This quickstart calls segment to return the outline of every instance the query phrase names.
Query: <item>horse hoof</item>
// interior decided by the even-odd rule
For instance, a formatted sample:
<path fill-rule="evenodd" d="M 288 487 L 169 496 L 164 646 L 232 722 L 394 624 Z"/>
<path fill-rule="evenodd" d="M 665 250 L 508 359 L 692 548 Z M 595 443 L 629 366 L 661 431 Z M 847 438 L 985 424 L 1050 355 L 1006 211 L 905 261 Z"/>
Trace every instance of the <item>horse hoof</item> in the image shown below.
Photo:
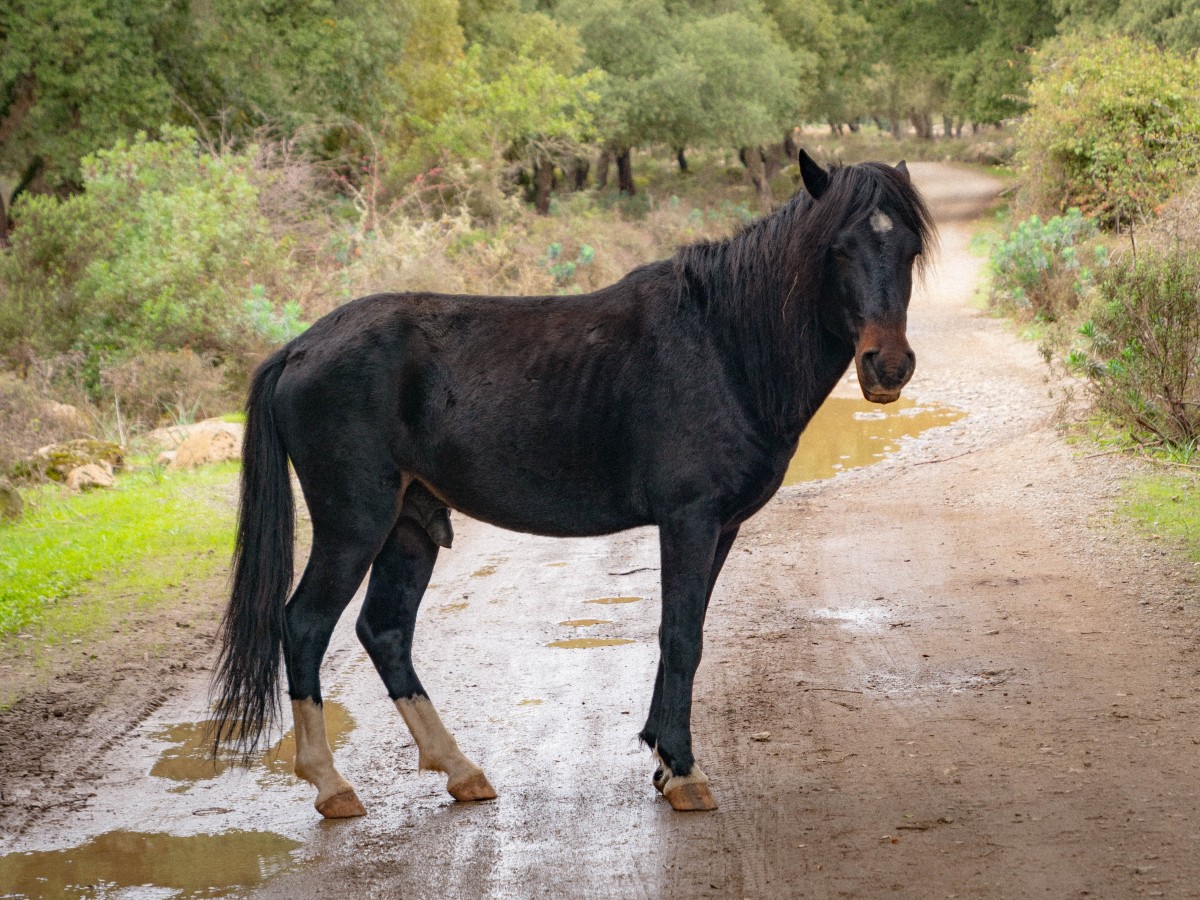
<path fill-rule="evenodd" d="M 336 794 L 316 805 L 317 810 L 326 818 L 335 819 L 359 817 L 367 814 L 365 809 L 352 789 L 347 789 Z"/>
<path fill-rule="evenodd" d="M 483 772 L 480 771 L 456 782 L 448 784 L 448 792 L 458 801 L 483 801 L 495 799 L 497 794 Z"/>
<path fill-rule="evenodd" d="M 712 811 L 717 809 L 717 805 L 706 783 L 700 782 L 690 782 L 679 785 L 664 787 L 663 794 L 675 811 Z"/>
<path fill-rule="evenodd" d="M 683 776 L 673 776 L 668 779 L 662 790 L 663 795 L 676 811 L 711 811 L 717 809 L 717 805 L 709 789 L 707 776 L 694 764 L 691 773 Z"/>
<path fill-rule="evenodd" d="M 652 776 L 653 785 L 660 794 L 662 794 L 669 777 L 662 767 L 657 767 Z"/>

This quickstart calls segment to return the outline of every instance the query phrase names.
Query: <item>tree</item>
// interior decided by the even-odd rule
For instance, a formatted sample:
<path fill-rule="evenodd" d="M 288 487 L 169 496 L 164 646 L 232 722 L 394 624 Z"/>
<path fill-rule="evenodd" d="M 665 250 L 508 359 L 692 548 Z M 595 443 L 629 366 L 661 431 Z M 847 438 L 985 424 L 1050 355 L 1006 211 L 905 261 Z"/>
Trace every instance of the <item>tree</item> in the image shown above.
<path fill-rule="evenodd" d="M 30 172 L 49 190 L 74 189 L 80 185 L 79 160 L 86 154 L 144 129 L 155 129 L 170 116 L 172 90 L 158 69 L 154 33 L 159 7 L 144 0 L 9 0 L 0 7 L 0 172 L 14 173 L 28 185 Z"/>

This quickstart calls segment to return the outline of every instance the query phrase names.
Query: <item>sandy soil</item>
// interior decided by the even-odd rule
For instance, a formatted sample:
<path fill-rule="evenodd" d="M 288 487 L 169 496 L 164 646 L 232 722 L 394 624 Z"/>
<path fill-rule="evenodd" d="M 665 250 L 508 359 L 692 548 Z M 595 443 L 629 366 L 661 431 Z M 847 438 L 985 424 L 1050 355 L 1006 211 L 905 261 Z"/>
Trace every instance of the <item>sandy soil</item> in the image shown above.
<path fill-rule="evenodd" d="M 712 814 L 674 814 L 650 787 L 650 759 L 634 738 L 646 714 L 656 655 L 657 540 L 652 530 L 587 541 L 557 541 L 512 534 L 460 520 L 455 549 L 443 555 L 421 615 L 415 658 L 425 684 L 465 751 L 483 765 L 501 797 L 491 804 L 453 804 L 437 776 L 416 773 L 416 751 L 353 635 L 350 614 L 335 636 L 325 680 L 354 721 L 337 758 L 370 810 L 366 819 L 323 824 L 312 810 L 309 788 L 268 770 L 174 781 L 148 774 L 171 745 L 164 728 L 204 717 L 204 675 L 147 665 L 144 678 L 57 685 L 62 716 L 39 694 L 0 719 L 3 851 L 68 849 L 114 829 L 188 836 L 272 832 L 300 843 L 282 872 L 256 888 L 261 896 L 530 897 L 1200 896 L 1200 613 L 1193 567 L 1111 522 L 1110 509 L 1128 464 L 1071 452 L 1053 426 L 1056 410 L 1037 353 L 971 304 L 982 260 L 968 251 L 969 220 L 984 209 L 999 185 L 980 174 L 927 163 L 911 167 L 941 218 L 942 255 L 914 304 L 910 334 L 919 365 L 907 395 L 961 407 L 968 416 L 907 443 L 892 459 L 827 481 L 786 489 L 743 530 L 713 599 L 694 712 L 697 752 L 721 808 Z M 547 646 L 580 637 L 630 641 L 590 650 Z"/>

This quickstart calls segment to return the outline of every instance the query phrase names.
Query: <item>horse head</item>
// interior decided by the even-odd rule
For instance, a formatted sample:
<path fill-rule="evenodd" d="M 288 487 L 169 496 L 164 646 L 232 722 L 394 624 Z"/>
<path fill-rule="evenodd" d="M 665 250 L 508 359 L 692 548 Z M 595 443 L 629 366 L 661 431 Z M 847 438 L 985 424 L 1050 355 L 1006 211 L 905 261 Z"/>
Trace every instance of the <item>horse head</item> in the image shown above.
<path fill-rule="evenodd" d="M 854 358 L 860 387 L 866 400 L 883 404 L 895 401 L 915 371 L 915 355 L 906 338 L 906 317 L 912 289 L 914 266 L 932 238 L 932 219 L 912 184 L 905 162 L 893 167 L 875 163 L 835 168 L 828 172 L 800 150 L 800 167 L 804 185 L 814 200 L 813 213 L 824 225 L 824 283 L 834 302 L 824 311 L 823 324 L 854 347 Z"/>

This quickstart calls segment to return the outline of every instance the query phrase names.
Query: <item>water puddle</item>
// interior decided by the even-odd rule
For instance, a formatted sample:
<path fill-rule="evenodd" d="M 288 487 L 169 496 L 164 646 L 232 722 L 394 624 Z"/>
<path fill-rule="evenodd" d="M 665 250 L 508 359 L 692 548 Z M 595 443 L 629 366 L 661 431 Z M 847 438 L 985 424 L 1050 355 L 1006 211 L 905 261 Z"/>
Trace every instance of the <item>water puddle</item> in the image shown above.
<path fill-rule="evenodd" d="M 191 897 L 219 897 L 235 893 L 242 896 L 246 890 L 262 883 L 293 863 L 293 852 L 303 845 L 271 832 L 228 832 L 223 834 L 182 837 L 165 834 L 115 831 L 103 834 L 78 847 L 65 850 L 15 853 L 0 857 L 0 895 L 35 898 L 123 896 L 131 888 L 158 888 L 152 896 Z"/>
<path fill-rule="evenodd" d="M 497 566 L 490 564 L 484 566 L 473 572 L 471 577 L 485 577 L 493 575 L 497 570 Z"/>
<path fill-rule="evenodd" d="M 517 706 L 535 706 L 543 704 L 544 700 L 537 698 L 533 698 L 529 699 L 525 699 L 518 702 Z"/>
<path fill-rule="evenodd" d="M 450 603 L 438 607 L 438 611 L 444 614 L 461 611 L 467 608 L 469 604 L 466 600 L 460 602 Z"/>
<path fill-rule="evenodd" d="M 937 404 L 920 404 L 906 397 L 884 407 L 859 397 L 831 397 L 825 401 L 801 436 L 798 448 L 785 476 L 784 485 L 829 478 L 841 472 L 877 462 L 898 449 L 902 438 L 916 436 L 929 429 L 950 424 L 966 415 L 960 410 Z"/>
<path fill-rule="evenodd" d="M 594 604 L 607 605 L 631 603 L 642 601 L 643 597 L 628 596 L 630 597 L 611 597 L 592 599 L 583 602 Z"/>
<path fill-rule="evenodd" d="M 544 566 L 547 567 L 566 567 L 569 563 L 565 561 L 557 561 L 555 562 L 545 563 Z"/>
<path fill-rule="evenodd" d="M 232 765 L 230 758 L 223 756 L 215 760 L 211 757 L 211 736 L 208 730 L 210 722 L 206 720 L 172 725 L 151 733 L 150 737 L 173 744 L 162 752 L 149 773 L 153 776 L 188 784 L 217 777 Z M 324 706 L 327 731 L 331 745 L 335 749 L 341 746 L 356 726 L 346 707 L 333 700 L 324 700 Z M 290 729 L 276 746 L 266 751 L 259 763 L 273 773 L 291 774 L 295 758 L 295 731 Z"/>
<path fill-rule="evenodd" d="M 610 639 L 600 638 L 577 638 L 550 642 L 545 646 L 560 649 L 589 649 L 624 645 L 634 643 L 631 639 L 614 638 Z"/>
<path fill-rule="evenodd" d="M 567 620 L 557 624 L 562 626 L 578 628 L 587 627 L 604 624 L 612 624 L 609 620 L 605 620 L 584 618 L 580 619 Z"/>

